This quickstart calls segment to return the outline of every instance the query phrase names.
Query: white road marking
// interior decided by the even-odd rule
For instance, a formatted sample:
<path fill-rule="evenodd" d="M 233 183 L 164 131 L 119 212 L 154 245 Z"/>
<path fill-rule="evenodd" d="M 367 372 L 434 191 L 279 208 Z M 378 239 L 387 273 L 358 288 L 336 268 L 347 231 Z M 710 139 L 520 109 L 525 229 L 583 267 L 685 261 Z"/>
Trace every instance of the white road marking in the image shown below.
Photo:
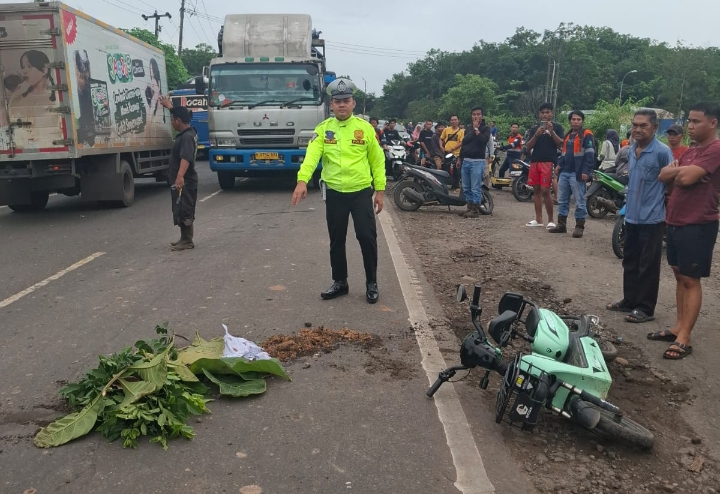
<path fill-rule="evenodd" d="M 199 202 L 204 202 L 209 199 L 217 195 L 221 192 L 222 192 L 222 189 L 219 190 L 213 193 L 208 196 L 201 199 L 200 200 Z"/>
<path fill-rule="evenodd" d="M 105 252 L 96 252 L 90 256 L 70 266 L 47 278 L 12 296 L 4 300 L 0 301 L 0 309 L 6 307 L 27 295 L 43 287 L 69 273 L 77 269 L 99 257 L 105 254 Z"/>
<path fill-rule="evenodd" d="M 456 470 L 456 478 L 455 487 L 464 494 L 477 494 L 494 493 L 495 489 L 487 475 L 481 456 L 473 437 L 471 429 L 463 410 L 457 394 L 452 384 L 446 382 L 434 396 L 434 402 L 437 408 L 439 419 L 443 425 L 446 438 Z M 379 214 L 379 220 L 384 233 L 409 314 L 409 320 L 415 329 L 416 340 L 422 356 L 421 362 L 430 383 L 434 383 L 439 371 L 447 367 L 431 328 L 419 294 L 421 288 L 416 277 L 406 262 L 397 240 L 392 219 L 388 212 Z"/>

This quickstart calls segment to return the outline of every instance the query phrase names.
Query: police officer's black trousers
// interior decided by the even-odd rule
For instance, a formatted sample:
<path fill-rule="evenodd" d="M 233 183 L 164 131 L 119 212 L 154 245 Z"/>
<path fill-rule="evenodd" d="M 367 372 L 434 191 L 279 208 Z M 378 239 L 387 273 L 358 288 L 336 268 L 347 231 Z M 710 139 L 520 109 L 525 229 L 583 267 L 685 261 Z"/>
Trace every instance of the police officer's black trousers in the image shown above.
<path fill-rule="evenodd" d="M 360 244 L 366 276 L 366 282 L 377 282 L 376 277 L 378 257 L 376 224 L 373 203 L 373 191 L 370 187 L 360 191 L 351 193 L 343 193 L 327 189 L 326 198 L 326 217 L 330 241 L 330 252 L 332 271 L 332 277 L 334 281 L 342 281 L 347 279 L 348 275 L 346 253 L 346 240 L 349 216 L 352 215 L 356 237 Z"/>

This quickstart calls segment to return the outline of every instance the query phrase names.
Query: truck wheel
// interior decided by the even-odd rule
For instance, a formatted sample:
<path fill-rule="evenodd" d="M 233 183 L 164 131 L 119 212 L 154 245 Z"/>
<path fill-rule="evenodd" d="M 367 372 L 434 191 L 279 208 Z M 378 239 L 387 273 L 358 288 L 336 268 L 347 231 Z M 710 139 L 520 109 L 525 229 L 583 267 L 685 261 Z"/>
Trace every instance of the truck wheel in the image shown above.
<path fill-rule="evenodd" d="M 235 177 L 234 173 L 230 172 L 222 171 L 217 172 L 219 186 L 223 190 L 230 190 L 234 188 L 235 184 Z"/>
<path fill-rule="evenodd" d="M 129 207 L 133 204 L 135 191 L 134 184 L 134 179 L 131 167 L 126 161 L 121 161 L 120 172 L 122 191 L 122 199 L 116 203 L 120 207 Z"/>
<path fill-rule="evenodd" d="M 15 212 L 34 212 L 43 210 L 46 206 L 48 202 L 49 196 L 49 191 L 30 191 L 30 204 L 11 205 L 7 206 Z"/>

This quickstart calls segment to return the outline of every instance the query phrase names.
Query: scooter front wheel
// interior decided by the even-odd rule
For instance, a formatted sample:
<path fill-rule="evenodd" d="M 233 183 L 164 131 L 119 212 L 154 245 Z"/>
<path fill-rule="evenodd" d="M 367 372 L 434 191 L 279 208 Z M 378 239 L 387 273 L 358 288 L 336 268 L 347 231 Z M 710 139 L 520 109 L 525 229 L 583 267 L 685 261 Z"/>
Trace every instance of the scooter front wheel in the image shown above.
<path fill-rule="evenodd" d="M 647 450 L 652 448 L 654 443 L 654 437 L 652 433 L 644 427 L 630 419 L 624 416 L 619 418 L 611 412 L 602 409 L 598 409 L 600 413 L 600 419 L 593 431 L 604 437 L 619 439 L 627 443 Z"/>
<path fill-rule="evenodd" d="M 624 216 L 619 216 L 616 221 L 612 233 L 612 246 L 614 254 L 620 259 L 624 259 L 624 253 L 625 227 Z"/>
<path fill-rule="evenodd" d="M 483 189 L 482 194 L 482 201 L 479 208 L 479 212 L 484 215 L 489 215 L 493 213 L 494 207 L 494 202 L 492 197 L 488 191 Z"/>
<path fill-rule="evenodd" d="M 417 211 L 422 205 L 422 203 L 413 200 L 403 194 L 403 190 L 409 188 L 413 189 L 422 195 L 423 191 L 422 188 L 411 179 L 404 179 L 397 184 L 394 189 L 394 200 L 396 205 L 403 211 Z"/>

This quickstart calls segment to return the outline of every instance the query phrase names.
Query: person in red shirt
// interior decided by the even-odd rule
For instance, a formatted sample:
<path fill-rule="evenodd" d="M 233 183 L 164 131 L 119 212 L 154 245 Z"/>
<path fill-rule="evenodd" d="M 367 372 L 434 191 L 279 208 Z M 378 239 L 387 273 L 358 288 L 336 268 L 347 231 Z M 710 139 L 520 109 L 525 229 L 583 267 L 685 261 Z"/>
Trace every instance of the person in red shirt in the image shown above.
<path fill-rule="evenodd" d="M 699 315 L 702 303 L 701 278 L 710 276 L 713 252 L 718 233 L 720 214 L 718 208 L 720 197 L 720 141 L 717 136 L 720 117 L 720 105 L 713 103 L 701 103 L 691 107 L 688 120 L 688 134 L 699 146 L 688 149 L 679 160 L 664 168 L 658 178 L 673 188 L 668 205 L 666 219 L 667 226 L 666 241 L 667 258 L 676 278 L 677 322 L 671 329 L 648 334 L 649 340 L 674 341 L 664 353 L 664 358 L 674 360 L 682 359 L 691 354 L 693 348 L 690 344 L 691 334 Z"/>
<path fill-rule="evenodd" d="M 669 148 L 671 149 L 674 159 L 679 160 L 682 155 L 688 150 L 687 146 L 683 145 L 684 134 L 684 130 L 682 126 L 678 124 L 672 124 L 666 132 Z"/>
<path fill-rule="evenodd" d="M 377 141 L 380 144 L 382 140 L 383 131 L 379 128 L 379 121 L 377 117 L 370 117 L 369 122 L 372 126 L 375 131 Z"/>

